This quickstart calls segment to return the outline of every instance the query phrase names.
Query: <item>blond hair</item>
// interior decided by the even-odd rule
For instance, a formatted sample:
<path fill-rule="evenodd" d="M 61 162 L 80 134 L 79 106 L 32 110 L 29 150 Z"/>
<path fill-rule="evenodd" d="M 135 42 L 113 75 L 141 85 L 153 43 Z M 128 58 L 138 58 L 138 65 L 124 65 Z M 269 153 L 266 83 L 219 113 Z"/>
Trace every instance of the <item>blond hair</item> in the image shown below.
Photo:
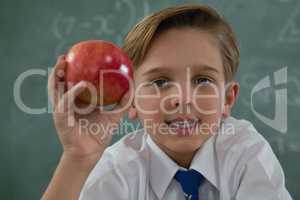
<path fill-rule="evenodd" d="M 213 8 L 207 6 L 195 4 L 174 6 L 164 9 L 144 18 L 138 23 L 134 27 L 126 36 L 124 44 L 122 48 L 132 61 L 134 66 L 137 67 L 142 63 L 154 38 L 158 37 L 160 33 L 173 28 L 194 28 L 209 32 L 216 38 L 219 44 L 223 63 L 225 80 L 228 82 L 232 80 L 238 68 L 240 54 L 237 40 L 231 27 L 224 17 L 220 16 Z"/>

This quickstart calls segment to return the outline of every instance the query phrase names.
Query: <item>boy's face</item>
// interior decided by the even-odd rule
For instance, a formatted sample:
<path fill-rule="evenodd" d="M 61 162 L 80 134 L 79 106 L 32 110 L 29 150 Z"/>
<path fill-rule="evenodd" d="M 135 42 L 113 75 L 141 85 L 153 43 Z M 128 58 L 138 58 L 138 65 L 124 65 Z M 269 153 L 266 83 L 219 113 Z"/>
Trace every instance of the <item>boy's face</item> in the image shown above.
<path fill-rule="evenodd" d="M 184 153 L 193 152 L 199 148 L 219 127 L 225 101 L 225 81 L 222 60 L 219 47 L 213 37 L 209 33 L 194 29 L 188 28 L 182 29 L 171 29 L 161 34 L 153 41 L 145 59 L 134 73 L 136 94 L 135 99 L 135 107 L 138 117 L 147 131 L 155 142 L 164 150 L 176 153 Z"/>

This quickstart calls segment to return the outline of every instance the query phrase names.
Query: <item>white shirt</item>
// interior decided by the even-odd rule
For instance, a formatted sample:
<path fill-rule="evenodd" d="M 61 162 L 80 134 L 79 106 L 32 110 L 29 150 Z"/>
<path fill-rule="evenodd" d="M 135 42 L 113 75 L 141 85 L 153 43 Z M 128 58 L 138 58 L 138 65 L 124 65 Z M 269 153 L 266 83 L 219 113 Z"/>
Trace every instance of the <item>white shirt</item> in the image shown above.
<path fill-rule="evenodd" d="M 213 136 L 198 150 L 193 159 L 190 167 L 200 172 L 206 179 L 199 189 L 199 199 L 204 200 L 286 200 L 292 199 L 285 186 L 284 174 L 280 164 L 267 141 L 257 132 L 250 122 L 229 117 L 223 122 L 223 133 L 220 128 L 219 133 Z M 106 149 L 101 158 L 92 171 L 86 181 L 80 195 L 80 200 L 100 200 L 104 199 L 113 200 L 184 200 L 184 194 L 179 183 L 174 178 L 175 173 L 181 168 L 162 151 L 145 131 L 141 129 L 125 136 L 116 143 Z M 229 130 L 229 126 L 231 130 L 231 135 Z"/>

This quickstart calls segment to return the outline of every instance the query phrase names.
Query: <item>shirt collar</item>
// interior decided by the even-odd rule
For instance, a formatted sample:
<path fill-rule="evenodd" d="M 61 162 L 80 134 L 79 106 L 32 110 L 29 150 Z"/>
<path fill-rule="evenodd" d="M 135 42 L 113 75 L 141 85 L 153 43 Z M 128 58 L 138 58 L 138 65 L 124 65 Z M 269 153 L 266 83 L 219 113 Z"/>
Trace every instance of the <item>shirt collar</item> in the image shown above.
<path fill-rule="evenodd" d="M 216 169 L 217 165 L 216 160 L 216 155 L 214 149 L 214 145 L 217 135 L 215 135 L 210 137 L 196 153 L 193 158 L 190 168 L 191 168 L 201 173 L 206 179 L 208 181 L 216 188 L 219 189 L 217 177 L 217 172 L 218 170 Z"/>
<path fill-rule="evenodd" d="M 151 153 L 150 154 L 150 184 L 158 198 L 158 199 L 162 199 L 163 196 L 174 176 L 180 167 L 163 152 L 155 143 L 148 134 L 147 141 L 147 142 L 150 148 Z"/>
<path fill-rule="evenodd" d="M 151 153 L 150 154 L 150 184 L 158 198 L 158 199 L 162 199 L 163 196 L 173 178 L 178 170 L 183 168 L 181 167 L 171 159 L 168 156 L 165 152 L 163 152 L 151 138 L 148 134 L 147 136 L 147 144 L 149 145 Z M 216 134 L 215 136 L 210 137 L 196 153 L 191 163 L 190 169 L 193 169 L 201 173 L 206 179 L 208 181 L 215 187 L 219 189 L 217 180 L 216 159 L 214 149 L 214 142 L 216 138 Z"/>
<path fill-rule="evenodd" d="M 190 168 L 192 168 L 196 170 L 202 174 L 206 179 L 208 181 L 217 189 L 220 190 L 219 178 L 220 176 L 218 168 L 217 170 L 218 164 L 216 148 L 216 142 L 218 137 L 226 133 L 226 131 L 230 131 L 227 133 L 232 133 L 232 125 L 234 118 L 232 117 L 229 117 L 225 118 L 219 129 L 217 133 L 209 138 L 196 153 L 193 158 Z"/>

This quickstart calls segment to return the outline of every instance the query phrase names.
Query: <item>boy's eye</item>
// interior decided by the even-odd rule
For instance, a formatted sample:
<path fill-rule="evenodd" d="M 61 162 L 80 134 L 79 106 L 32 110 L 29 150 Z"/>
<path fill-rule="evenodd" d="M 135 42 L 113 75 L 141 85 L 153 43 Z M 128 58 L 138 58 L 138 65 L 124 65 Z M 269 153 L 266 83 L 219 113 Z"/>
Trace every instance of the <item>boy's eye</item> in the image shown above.
<path fill-rule="evenodd" d="M 198 77 L 200 78 L 196 78 L 194 81 L 194 84 L 200 84 L 204 85 L 209 84 L 213 81 L 208 78 L 202 77 Z"/>
<path fill-rule="evenodd" d="M 151 81 L 151 84 L 157 86 L 158 88 L 162 88 L 167 86 L 168 84 L 168 80 L 164 79 L 158 79 Z"/>

